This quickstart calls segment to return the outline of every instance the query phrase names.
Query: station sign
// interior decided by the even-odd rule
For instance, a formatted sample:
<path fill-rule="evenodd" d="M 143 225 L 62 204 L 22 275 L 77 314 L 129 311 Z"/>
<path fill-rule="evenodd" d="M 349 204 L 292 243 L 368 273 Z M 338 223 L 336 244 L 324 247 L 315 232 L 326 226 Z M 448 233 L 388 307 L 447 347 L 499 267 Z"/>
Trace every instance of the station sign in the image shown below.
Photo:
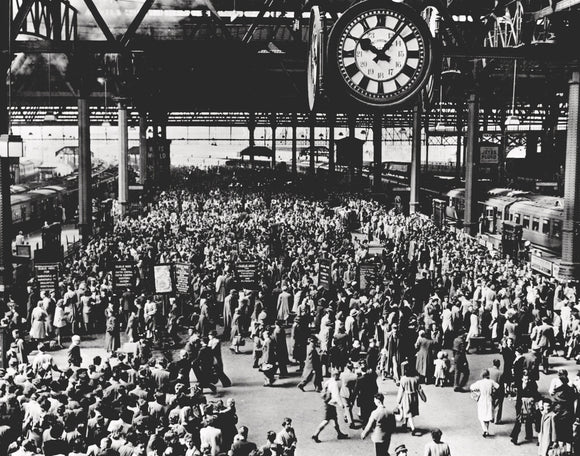
<path fill-rule="evenodd" d="M 331 260 L 327 259 L 320 259 L 319 264 L 318 285 L 323 287 L 324 289 L 329 290 L 332 282 L 331 269 Z"/>
<path fill-rule="evenodd" d="M 258 263 L 257 261 L 238 261 L 236 264 L 236 272 L 238 283 L 241 288 L 252 290 L 256 290 L 258 287 L 257 281 Z"/>
<path fill-rule="evenodd" d="M 553 264 L 552 262 L 537 255 L 532 253 L 531 256 L 531 268 L 535 271 L 544 274 L 548 276 L 553 276 Z"/>
<path fill-rule="evenodd" d="M 189 294 L 190 285 L 191 265 L 186 263 L 175 263 L 174 266 L 175 282 L 175 286 L 177 293 L 182 294 Z"/>
<path fill-rule="evenodd" d="M 59 274 L 59 263 L 36 263 L 34 267 L 36 279 L 39 285 L 40 291 L 42 295 L 46 291 L 54 291 L 58 288 Z"/>
<path fill-rule="evenodd" d="M 113 288 L 117 290 L 129 288 L 133 287 L 135 283 L 135 272 L 134 263 L 129 261 L 124 262 L 115 262 L 113 265 Z"/>
<path fill-rule="evenodd" d="M 375 263 L 362 263 L 359 267 L 359 286 L 361 290 L 365 290 L 377 283 L 377 267 Z"/>

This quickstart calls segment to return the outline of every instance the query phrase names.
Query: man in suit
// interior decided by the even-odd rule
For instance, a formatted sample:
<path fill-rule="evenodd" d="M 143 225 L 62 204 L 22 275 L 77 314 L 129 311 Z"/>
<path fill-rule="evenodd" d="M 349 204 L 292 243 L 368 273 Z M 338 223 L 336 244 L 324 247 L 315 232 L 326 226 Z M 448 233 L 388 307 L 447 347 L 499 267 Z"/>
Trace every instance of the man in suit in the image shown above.
<path fill-rule="evenodd" d="M 322 388 L 322 371 L 320 357 L 317 346 L 318 342 L 316 336 L 310 336 L 308 339 L 308 343 L 305 362 L 302 374 L 301 382 L 297 386 L 300 390 L 304 391 L 304 387 L 314 378 L 314 384 L 316 391 L 320 391 Z"/>
<path fill-rule="evenodd" d="M 364 439 L 372 431 L 371 439 L 375 446 L 375 452 L 376 456 L 383 456 L 388 455 L 388 453 L 392 435 L 395 430 L 396 424 L 394 414 L 385 407 L 384 402 L 384 395 L 380 393 L 374 394 L 374 404 L 376 405 L 376 409 L 371 413 L 367 424 L 361 435 L 361 439 Z"/>
<path fill-rule="evenodd" d="M 549 374 L 549 353 L 555 342 L 554 328 L 549 323 L 549 317 L 544 317 L 541 323 L 537 324 L 532 330 L 530 337 L 532 342 L 532 348 L 536 353 L 542 366 L 544 374 Z"/>
<path fill-rule="evenodd" d="M 275 381 L 275 375 L 277 367 L 276 364 L 276 348 L 274 340 L 272 339 L 270 329 L 265 329 L 262 334 L 263 342 L 261 364 L 260 368 L 266 378 L 264 385 L 267 387 L 272 385 Z"/>
<path fill-rule="evenodd" d="M 203 391 L 203 388 L 209 388 L 214 394 L 217 390 L 214 380 L 215 375 L 213 367 L 214 365 L 214 355 L 211 349 L 208 345 L 209 339 L 205 337 L 201 339 L 201 344 L 198 355 L 191 363 L 198 368 L 194 371 L 198 377 L 199 386 Z"/>
<path fill-rule="evenodd" d="M 286 335 L 285 331 L 283 327 L 284 322 L 280 320 L 277 320 L 273 332 L 273 338 L 275 339 L 276 347 L 276 355 L 277 363 L 279 370 L 280 378 L 284 377 L 288 375 L 287 365 L 289 356 L 288 355 L 288 351 L 286 339 Z"/>
<path fill-rule="evenodd" d="M 500 368 L 501 363 L 499 359 L 494 359 L 492 363 L 494 365 L 488 369 L 490 375 L 490 379 L 498 384 L 499 388 L 495 392 L 492 398 L 493 414 L 493 422 L 496 424 L 500 424 L 501 422 L 503 406 L 503 402 L 505 397 L 505 384 L 503 378 L 503 372 Z"/>
<path fill-rule="evenodd" d="M 513 365 L 514 382 L 517 384 L 521 384 L 524 371 L 527 371 L 529 376 L 530 380 L 537 381 L 539 380 L 539 359 L 533 351 L 528 351 L 525 346 L 521 346 L 516 349 L 516 358 Z"/>
<path fill-rule="evenodd" d="M 163 358 L 158 358 L 156 365 L 151 371 L 151 376 L 156 386 L 157 391 L 167 392 L 168 390 L 170 375 L 169 371 L 167 369 L 167 360 Z"/>
<path fill-rule="evenodd" d="M 217 336 L 217 332 L 213 329 L 209 334 L 209 341 L 208 345 L 211 349 L 215 359 L 216 363 L 215 362 L 216 373 L 220 382 L 222 383 L 222 386 L 227 387 L 231 386 L 231 381 L 228 376 L 224 373 L 223 364 L 223 360 L 221 350 L 221 341 Z"/>

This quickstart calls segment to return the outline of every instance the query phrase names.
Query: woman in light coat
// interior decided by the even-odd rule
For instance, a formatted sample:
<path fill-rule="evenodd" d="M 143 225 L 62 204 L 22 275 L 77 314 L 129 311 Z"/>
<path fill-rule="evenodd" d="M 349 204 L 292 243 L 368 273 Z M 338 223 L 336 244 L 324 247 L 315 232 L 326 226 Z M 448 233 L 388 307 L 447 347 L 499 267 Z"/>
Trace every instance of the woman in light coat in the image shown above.
<path fill-rule="evenodd" d="M 39 341 L 45 339 L 47 335 L 47 322 L 48 316 L 47 312 L 43 309 L 43 301 L 38 301 L 36 309 L 35 307 L 31 314 L 31 321 L 30 338 L 35 339 Z"/>
<path fill-rule="evenodd" d="M 471 385 L 470 389 L 477 401 L 478 405 L 478 418 L 481 424 L 484 438 L 489 436 L 489 424 L 493 419 L 493 395 L 495 391 L 499 389 L 499 384 L 490 379 L 490 374 L 488 370 L 484 369 L 481 375 L 481 379 Z"/>

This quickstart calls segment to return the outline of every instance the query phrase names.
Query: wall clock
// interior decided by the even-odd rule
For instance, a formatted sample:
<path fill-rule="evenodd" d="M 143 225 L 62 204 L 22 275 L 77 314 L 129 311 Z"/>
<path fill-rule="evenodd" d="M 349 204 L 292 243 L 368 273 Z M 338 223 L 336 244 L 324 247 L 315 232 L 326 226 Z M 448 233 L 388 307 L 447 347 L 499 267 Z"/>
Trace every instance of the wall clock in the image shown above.
<path fill-rule="evenodd" d="M 405 4 L 382 0 L 367 0 L 351 7 L 337 20 L 330 34 L 327 53 L 327 73 L 333 94 L 338 97 L 342 95 L 356 103 L 376 108 L 388 108 L 415 102 L 428 81 L 433 69 L 432 40 L 431 34 L 425 22 L 418 12 Z"/>
<path fill-rule="evenodd" d="M 309 108 L 312 111 L 319 107 L 323 94 L 324 61 L 326 41 L 325 38 L 325 18 L 323 13 L 318 6 L 313 6 L 310 13 L 309 42 L 307 68 L 307 91 Z"/>

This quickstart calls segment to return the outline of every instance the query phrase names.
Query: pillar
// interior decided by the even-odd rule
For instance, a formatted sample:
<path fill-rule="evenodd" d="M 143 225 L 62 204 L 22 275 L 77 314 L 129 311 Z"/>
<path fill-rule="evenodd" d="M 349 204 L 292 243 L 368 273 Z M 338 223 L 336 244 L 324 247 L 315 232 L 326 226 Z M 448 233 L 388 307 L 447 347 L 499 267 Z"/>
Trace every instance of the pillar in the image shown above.
<path fill-rule="evenodd" d="M 297 118 L 296 114 L 293 114 L 292 119 L 292 126 L 291 124 L 292 134 L 291 145 L 292 153 L 291 166 L 293 175 L 296 175 L 297 171 Z"/>
<path fill-rule="evenodd" d="M 11 175 L 10 172 L 10 160 L 7 158 L 0 158 L 0 290 L 1 294 L 5 294 L 9 289 L 12 284 L 12 245 L 11 247 L 13 233 L 12 228 L 12 216 L 10 196 Z M 8 87 L 3 78 L 0 84 L 0 134 L 8 134 L 10 129 L 8 94 Z M 0 33 L 0 41 L 1 49 L 7 50 L 10 38 L 8 33 L 9 29 L 8 24 L 12 17 L 12 1 L 4 1 L 0 3 L 0 16 L 5 25 Z M 0 52 L 0 71 L 4 78 L 7 73 L 13 57 L 6 52 Z M 6 348 L 4 347 L 0 360 L 3 364 Z"/>
<path fill-rule="evenodd" d="M 382 115 L 380 114 L 375 114 L 373 121 L 373 150 L 374 154 L 373 167 L 373 192 L 380 192 L 382 188 Z"/>
<path fill-rule="evenodd" d="M 420 171 L 421 163 L 421 105 L 417 105 L 413 107 L 412 144 L 411 168 L 410 179 L 410 190 L 409 211 L 411 214 L 416 213 L 419 205 Z"/>
<path fill-rule="evenodd" d="M 457 124 L 456 122 L 457 132 L 456 156 L 455 171 L 456 178 L 459 182 L 461 178 L 461 167 L 463 148 L 463 129 L 462 112 L 462 108 L 459 103 L 456 108 Z"/>
<path fill-rule="evenodd" d="M 472 235 L 475 231 L 477 220 L 476 208 L 477 208 L 476 194 L 477 168 L 479 161 L 479 126 L 478 122 L 479 102 L 477 94 L 473 93 L 469 95 L 468 104 L 467 135 L 465 165 L 465 195 L 464 226 L 465 232 Z"/>
<path fill-rule="evenodd" d="M 348 124 L 349 138 L 354 139 L 356 136 L 356 121 L 357 117 L 355 113 L 348 116 Z M 354 185 L 355 175 L 355 169 L 353 160 L 351 159 L 348 166 L 348 181 L 352 187 Z"/>
<path fill-rule="evenodd" d="M 249 148 L 253 149 L 255 145 L 255 115 L 254 113 L 250 113 L 248 125 L 249 133 Z M 252 149 L 250 152 L 250 165 L 253 169 L 254 165 L 254 156 L 253 151 Z"/>
<path fill-rule="evenodd" d="M 271 165 L 272 169 L 275 169 L 276 165 L 276 115 L 272 114 L 271 120 L 272 140 L 271 151 L 272 149 Z"/>
<path fill-rule="evenodd" d="M 92 231 L 92 207 L 91 184 L 92 167 L 91 162 L 90 118 L 89 97 L 88 91 L 81 89 L 79 95 L 77 102 L 78 106 L 78 139 L 79 151 L 78 149 L 79 160 L 78 173 L 79 177 L 78 184 L 79 206 L 78 210 L 79 216 L 79 231 L 82 243 L 85 245 L 89 242 Z"/>
<path fill-rule="evenodd" d="M 309 160 L 310 158 L 309 167 L 309 173 L 313 175 L 315 174 L 315 153 L 316 155 L 315 146 L 316 148 L 315 139 L 315 118 L 313 117 L 311 118 L 310 127 L 309 141 L 310 147 L 310 153 Z"/>
<path fill-rule="evenodd" d="M 580 70 L 574 70 L 569 83 L 568 117 L 567 130 L 567 139 L 565 163 L 564 190 L 564 219 L 562 229 L 562 258 L 559 271 L 560 279 L 568 280 L 580 278 L 580 244 L 579 240 L 580 230 L 580 195 L 578 189 L 578 178 L 580 174 L 580 162 L 578 155 L 580 144 L 578 140 L 578 135 L 580 128 Z"/>
<path fill-rule="evenodd" d="M 336 114 L 332 113 L 328 115 L 329 133 L 329 142 L 328 146 L 329 150 L 328 164 L 329 168 L 329 176 L 331 179 L 334 177 L 335 169 L 335 128 Z"/>
<path fill-rule="evenodd" d="M 126 212 L 129 197 L 128 166 L 128 122 L 126 101 L 122 100 L 118 104 L 118 117 L 119 139 L 119 151 L 118 190 L 118 201 L 121 215 L 124 216 Z"/>
<path fill-rule="evenodd" d="M 141 185 L 145 186 L 147 182 L 147 140 L 147 112 L 139 112 L 139 159 L 140 181 Z"/>

